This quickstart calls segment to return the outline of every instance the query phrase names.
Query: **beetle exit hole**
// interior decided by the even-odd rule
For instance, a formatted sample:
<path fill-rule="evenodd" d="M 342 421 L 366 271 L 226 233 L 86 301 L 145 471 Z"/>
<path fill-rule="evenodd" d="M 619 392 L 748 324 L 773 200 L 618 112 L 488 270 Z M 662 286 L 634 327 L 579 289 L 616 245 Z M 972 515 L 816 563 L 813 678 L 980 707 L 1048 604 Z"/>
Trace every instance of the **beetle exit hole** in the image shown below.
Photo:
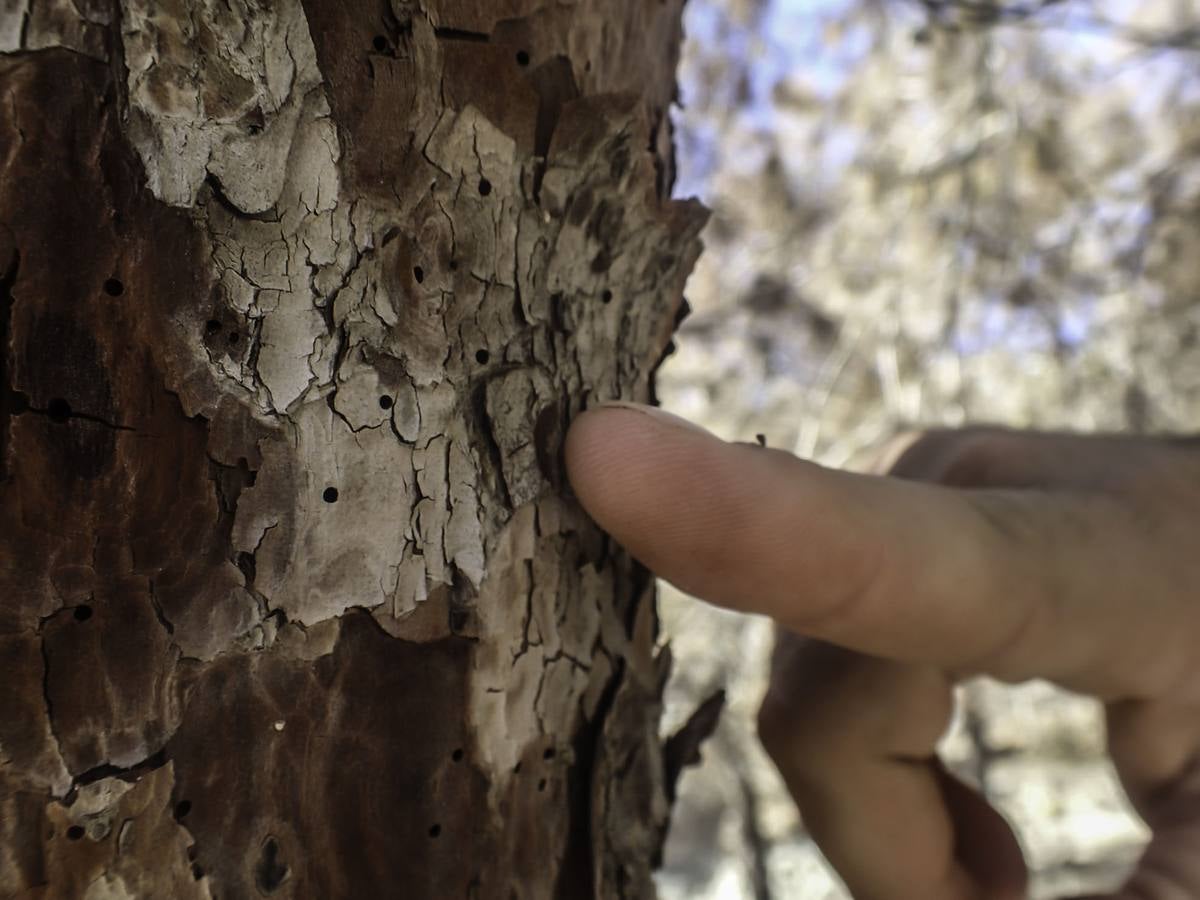
<path fill-rule="evenodd" d="M 64 398 L 52 398 L 49 402 L 46 412 L 52 421 L 58 423 L 64 423 L 70 418 L 72 411 L 70 404 Z"/>
<path fill-rule="evenodd" d="M 121 280 L 114 277 L 109 277 L 104 283 L 103 288 L 106 294 L 110 296 L 120 296 L 124 291 L 124 286 Z"/>
<path fill-rule="evenodd" d="M 83 604 L 76 607 L 73 612 L 74 619 L 81 622 L 89 620 L 93 614 L 93 610 L 88 604 Z"/>
<path fill-rule="evenodd" d="M 331 504 L 337 502 L 339 495 L 338 488 L 330 486 L 323 491 L 322 496 L 324 501 Z"/>
<path fill-rule="evenodd" d="M 275 838 L 269 836 L 263 844 L 261 855 L 256 867 L 256 879 L 259 889 L 264 893 L 271 894 L 285 881 L 290 869 L 279 858 L 279 845 Z"/>
<path fill-rule="evenodd" d="M 67 829 L 66 834 L 67 838 L 72 841 L 78 841 L 85 835 L 85 829 L 79 825 L 72 825 Z"/>
<path fill-rule="evenodd" d="M 488 196 L 492 190 L 492 183 L 486 178 L 481 178 L 478 185 L 478 190 L 481 196 Z"/>

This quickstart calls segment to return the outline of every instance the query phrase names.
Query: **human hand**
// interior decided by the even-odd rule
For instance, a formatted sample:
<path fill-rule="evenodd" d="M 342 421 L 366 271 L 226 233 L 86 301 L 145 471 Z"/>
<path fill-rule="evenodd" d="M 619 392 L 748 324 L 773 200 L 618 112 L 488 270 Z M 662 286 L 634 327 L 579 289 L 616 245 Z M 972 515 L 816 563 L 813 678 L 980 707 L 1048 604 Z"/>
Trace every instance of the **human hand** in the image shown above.
<path fill-rule="evenodd" d="M 927 434 L 900 454 L 888 477 L 840 473 L 758 446 L 726 443 L 657 409 L 606 406 L 581 415 L 568 433 L 566 455 L 570 480 L 587 511 L 640 561 L 687 592 L 730 608 L 769 615 L 782 626 L 770 689 L 760 714 L 760 734 L 803 813 L 809 831 L 856 898 L 864 900 L 1006 900 L 1025 896 L 1026 870 L 1015 838 L 996 810 L 939 766 L 934 750 L 951 717 L 953 684 L 978 673 L 1014 682 L 1040 676 L 1106 703 L 1110 752 L 1132 802 L 1154 833 L 1136 873 L 1116 897 L 1132 900 L 1200 898 L 1200 445 L 1188 441 L 1030 434 L 983 429 Z"/>

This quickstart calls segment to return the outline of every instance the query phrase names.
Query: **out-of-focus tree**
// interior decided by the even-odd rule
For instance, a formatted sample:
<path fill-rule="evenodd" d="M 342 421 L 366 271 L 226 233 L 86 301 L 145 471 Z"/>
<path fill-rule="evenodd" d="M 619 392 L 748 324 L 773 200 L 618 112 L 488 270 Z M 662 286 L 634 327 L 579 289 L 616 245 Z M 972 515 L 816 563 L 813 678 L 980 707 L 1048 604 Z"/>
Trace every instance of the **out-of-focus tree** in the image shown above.
<path fill-rule="evenodd" d="M 807 392 L 806 421 L 785 437 L 808 454 L 836 463 L 897 424 L 990 419 L 1008 423 L 1086 428 L 1187 429 L 1200 420 L 1200 346 L 1195 347 L 1195 295 L 1200 285 L 1200 227 L 1194 215 L 1200 193 L 1200 81 L 1193 65 L 1200 48 L 1200 16 L 1184 3 L 1065 2 L 1028 4 L 839 2 L 821 5 L 777 2 L 730 2 L 720 11 L 694 9 L 684 147 L 705 147 L 688 159 L 692 185 L 709 173 L 716 214 L 707 236 L 708 256 L 692 288 L 695 330 L 721 328 L 732 314 L 765 345 L 766 376 L 801 380 Z M 799 58 L 794 31 L 811 45 Z M 715 298 L 739 296 L 736 308 Z M 780 316 L 798 327 L 779 329 Z"/>
<path fill-rule="evenodd" d="M 714 212 L 688 296 L 695 310 L 659 383 L 667 405 L 732 437 L 765 433 L 771 443 L 831 465 L 855 465 L 870 447 L 903 427 L 987 421 L 1022 427 L 1188 432 L 1200 424 L 1200 12 L 1177 0 L 1033 0 L 995 3 L 972 0 L 691 0 L 682 78 L 684 107 L 679 113 L 682 189 L 701 192 Z M 1105 780 L 1102 723 L 1097 709 L 1033 686 L 1011 698 L 987 683 L 969 686 L 954 751 L 1022 825 L 1033 866 L 1044 875 L 1072 860 L 1099 858 L 1097 847 L 1136 842 L 1137 829 L 1120 812 L 1107 780 L 1087 810 L 1072 806 L 1084 779 Z M 742 769 L 751 742 L 719 730 L 709 771 L 724 766 L 758 785 L 758 803 L 743 810 L 747 846 L 763 858 L 739 874 L 746 895 L 828 896 L 780 875 L 769 778 Z M 672 689 L 684 694 L 732 681 L 731 710 L 750 711 L 761 668 L 745 654 L 729 660 L 707 653 L 702 662 L 684 670 Z M 738 642 L 703 636 L 694 608 L 679 606 L 675 639 L 713 646 L 747 646 L 759 624 L 711 626 L 744 631 Z M 680 814 L 702 810 L 703 770 L 685 780 Z M 701 837 L 694 821 L 687 836 L 692 853 Z M 1019 766 L 1026 757 L 1039 759 L 1038 775 Z"/>

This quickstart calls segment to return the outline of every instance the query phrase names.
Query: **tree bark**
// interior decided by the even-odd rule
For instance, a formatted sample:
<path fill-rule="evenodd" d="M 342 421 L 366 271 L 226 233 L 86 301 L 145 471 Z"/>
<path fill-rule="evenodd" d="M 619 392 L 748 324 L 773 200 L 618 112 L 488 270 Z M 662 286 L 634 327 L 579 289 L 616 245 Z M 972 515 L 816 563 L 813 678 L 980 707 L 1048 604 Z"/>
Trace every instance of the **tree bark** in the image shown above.
<path fill-rule="evenodd" d="M 656 652 L 652 580 L 587 520 L 566 490 L 559 450 L 566 423 L 586 405 L 616 397 L 644 400 L 674 326 L 704 213 L 669 197 L 673 171 L 669 117 L 683 0 L 277 0 L 4 0 L 0 11 L 0 896 L 49 898 L 646 897 L 667 814 L 657 717 L 666 653 Z"/>

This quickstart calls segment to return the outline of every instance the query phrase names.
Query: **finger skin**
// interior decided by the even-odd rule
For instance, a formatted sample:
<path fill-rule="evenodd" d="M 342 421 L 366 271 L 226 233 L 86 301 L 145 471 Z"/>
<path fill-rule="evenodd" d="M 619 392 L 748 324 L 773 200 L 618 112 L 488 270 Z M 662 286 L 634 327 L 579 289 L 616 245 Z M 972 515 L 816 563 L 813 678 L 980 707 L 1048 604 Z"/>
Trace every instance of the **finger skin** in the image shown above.
<path fill-rule="evenodd" d="M 1060 496 L 1041 491 L 965 491 L 911 481 L 831 471 L 779 451 L 725 443 L 659 411 L 601 407 L 577 418 L 566 439 L 566 462 L 571 483 L 587 511 L 645 565 L 689 593 L 731 608 L 767 614 L 791 629 L 869 654 L 910 662 L 935 664 L 962 674 L 984 672 L 1012 681 L 1039 676 L 1109 699 L 1152 695 L 1191 658 L 1190 636 L 1153 605 L 1178 594 L 1170 568 L 1155 564 L 1154 537 L 1123 508 L 1105 496 L 1075 492 Z M 1146 598 L 1142 607 L 1130 605 L 1129 596 Z"/>
<path fill-rule="evenodd" d="M 858 897 L 885 899 L 1013 896 L 1020 859 L 998 815 L 932 763 L 939 704 L 954 679 L 983 671 L 1011 681 L 1039 675 L 1108 701 L 1111 743 L 1120 774 L 1156 835 L 1121 899 L 1158 900 L 1200 896 L 1200 791 L 1181 774 L 1200 756 L 1198 667 L 1200 558 L 1195 538 L 1200 511 L 1200 456 L 1194 443 L 972 431 L 914 439 L 894 450 L 895 477 L 864 477 L 826 470 L 774 450 L 726 444 L 656 410 L 600 408 L 579 418 L 567 437 L 568 474 L 581 502 L 594 518 L 646 565 L 690 593 L 736 609 L 766 613 L 790 630 L 842 646 L 842 669 L 812 671 L 775 683 L 764 709 L 763 736 L 818 841 Z"/>
<path fill-rule="evenodd" d="M 1012 831 L 981 797 L 946 773 L 937 762 L 933 751 L 952 711 L 951 683 L 934 668 L 884 661 L 781 631 L 773 658 L 771 686 L 758 718 L 762 740 L 803 814 L 805 826 L 855 897 L 864 900 L 960 900 L 976 898 L 1019 900 L 1025 896 L 1025 868 Z"/>

